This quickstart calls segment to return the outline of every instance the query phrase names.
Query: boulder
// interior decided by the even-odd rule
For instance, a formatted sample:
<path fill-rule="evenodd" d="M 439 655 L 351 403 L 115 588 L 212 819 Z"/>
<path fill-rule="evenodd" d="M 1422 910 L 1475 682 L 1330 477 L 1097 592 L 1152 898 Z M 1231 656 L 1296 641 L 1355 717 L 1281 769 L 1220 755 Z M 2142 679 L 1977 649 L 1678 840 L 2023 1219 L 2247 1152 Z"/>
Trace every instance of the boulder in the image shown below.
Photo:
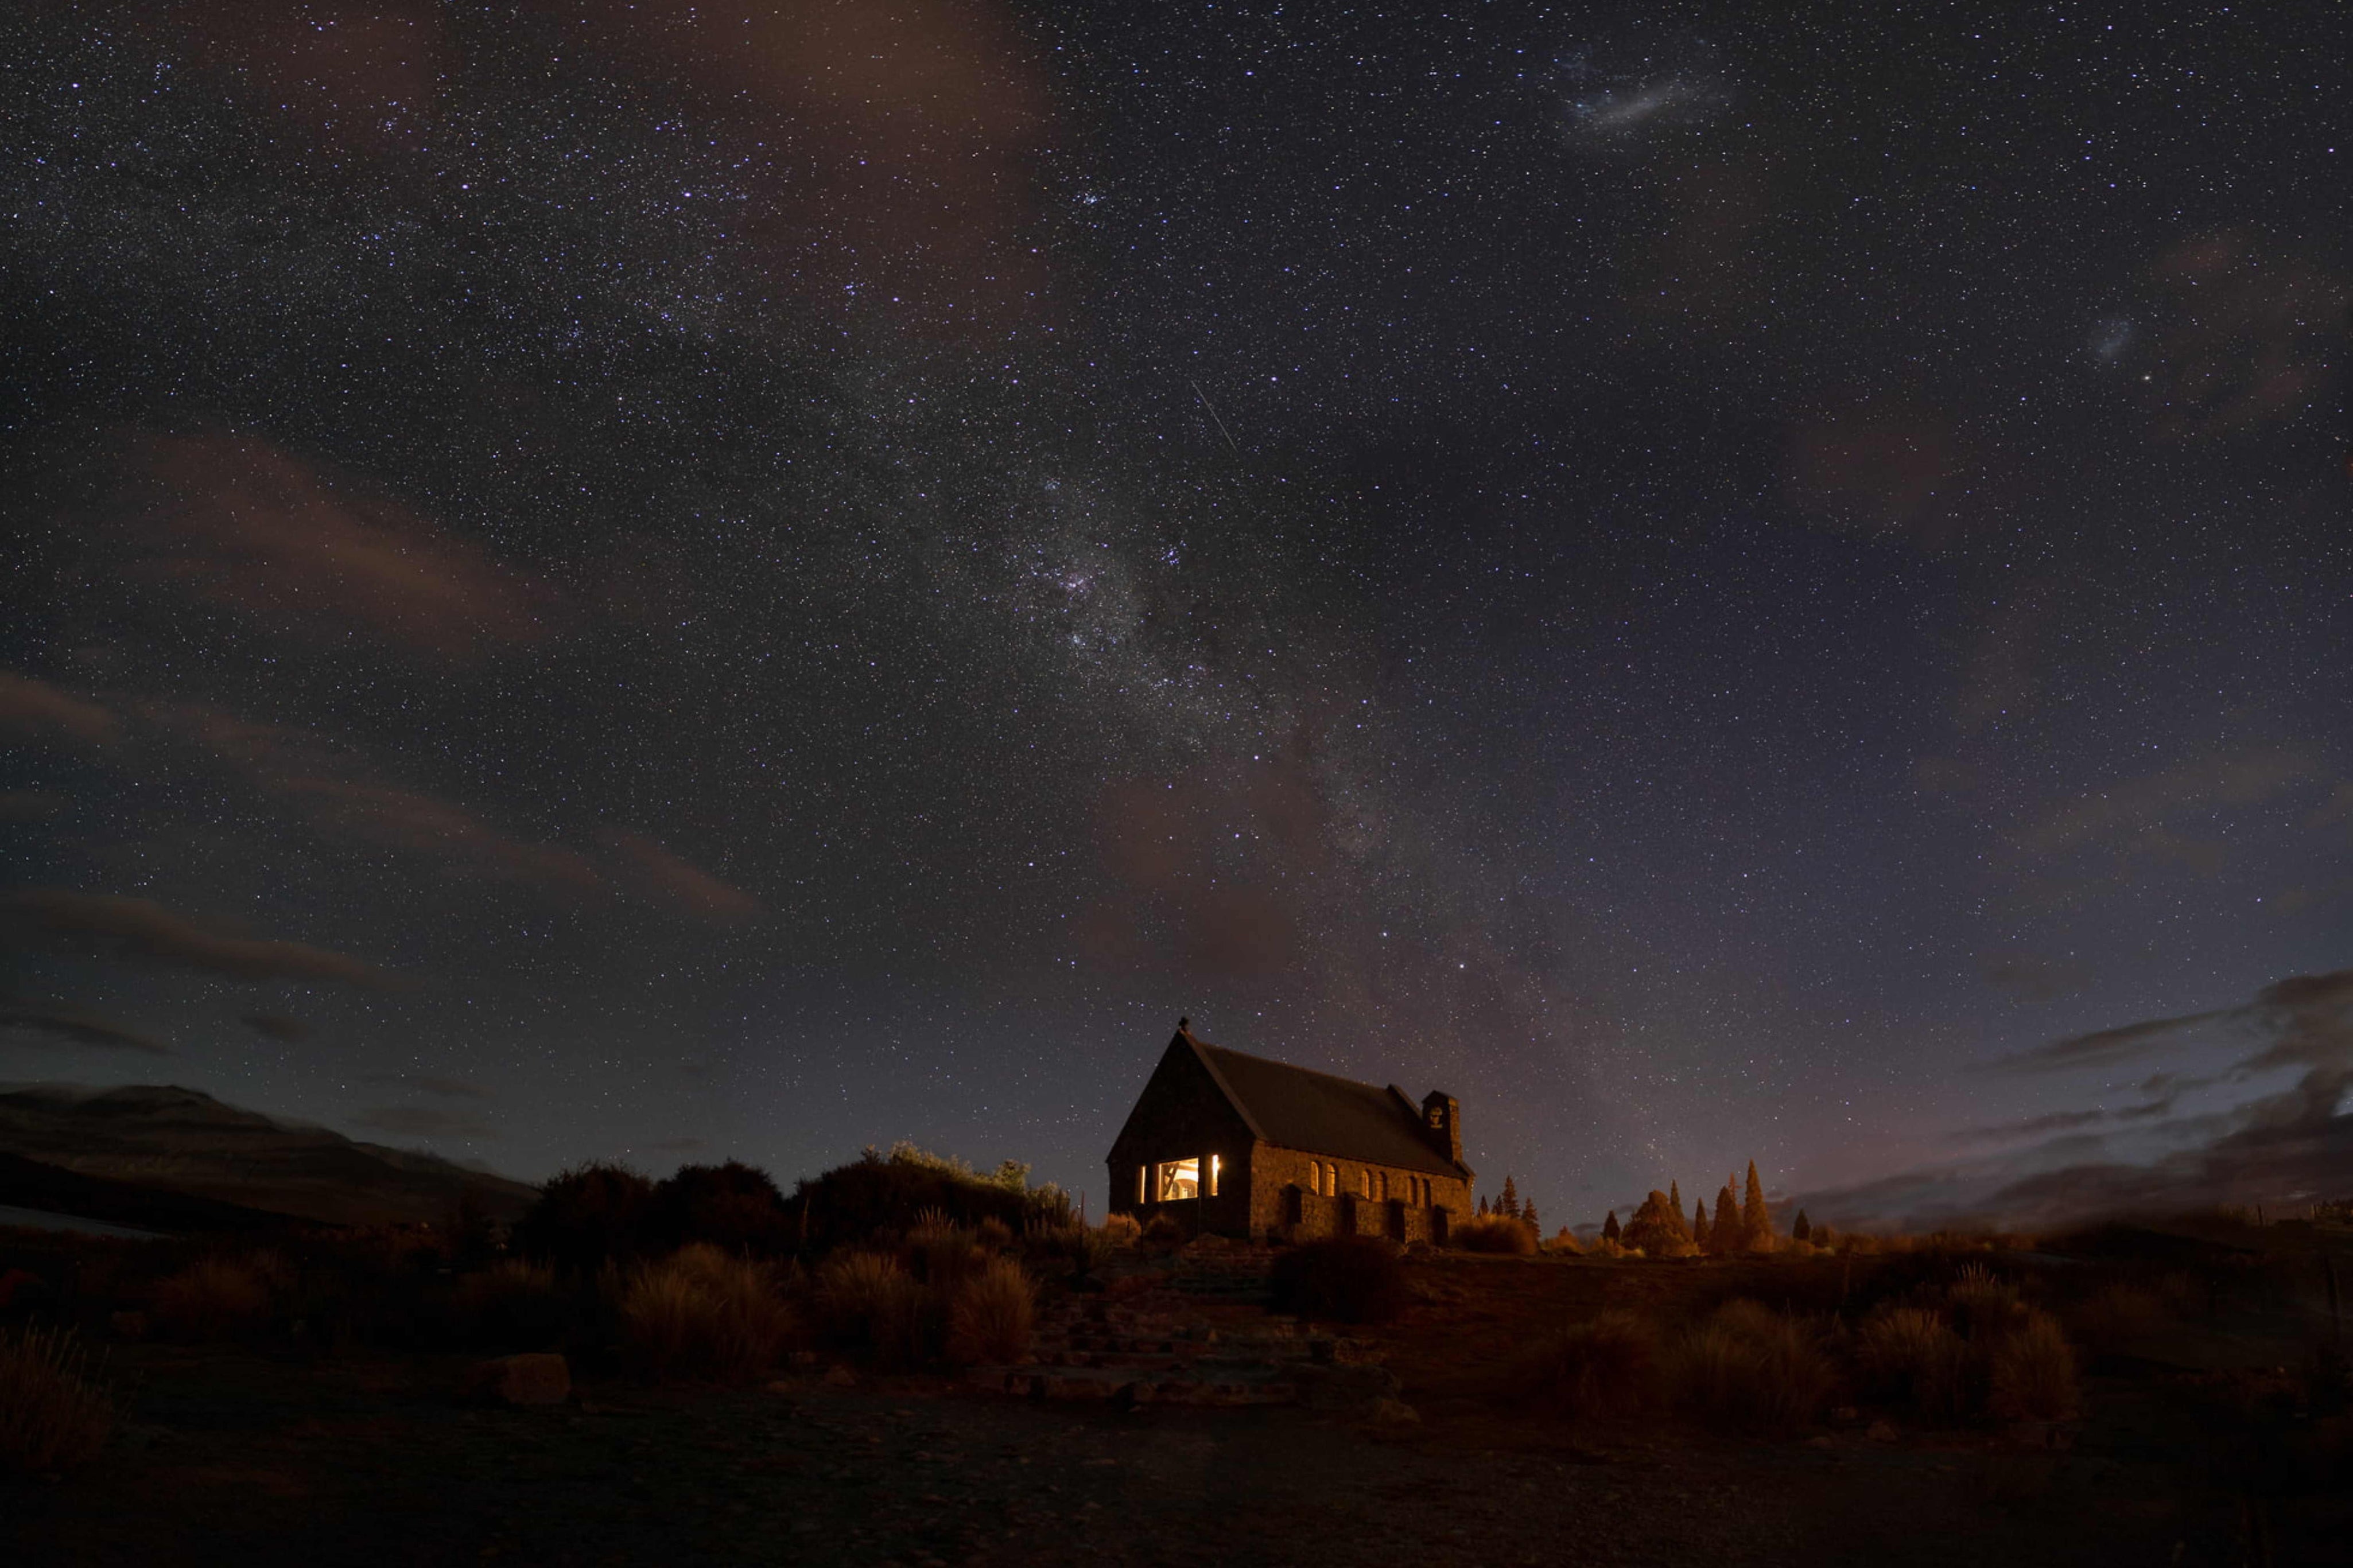
<path fill-rule="evenodd" d="M 535 1352 L 511 1355 L 480 1362 L 469 1370 L 466 1381 L 469 1393 L 483 1400 L 512 1405 L 538 1405 L 562 1404 L 570 1396 L 571 1387 L 568 1364 L 562 1353 Z"/>
<path fill-rule="evenodd" d="M 1309 1363 L 1291 1368 L 1289 1374 L 1298 1390 L 1300 1403 L 1312 1409 L 1358 1414 L 1370 1412 L 1383 1400 L 1394 1400 L 1402 1388 L 1401 1380 L 1388 1368 L 1377 1365 L 1345 1365 Z"/>

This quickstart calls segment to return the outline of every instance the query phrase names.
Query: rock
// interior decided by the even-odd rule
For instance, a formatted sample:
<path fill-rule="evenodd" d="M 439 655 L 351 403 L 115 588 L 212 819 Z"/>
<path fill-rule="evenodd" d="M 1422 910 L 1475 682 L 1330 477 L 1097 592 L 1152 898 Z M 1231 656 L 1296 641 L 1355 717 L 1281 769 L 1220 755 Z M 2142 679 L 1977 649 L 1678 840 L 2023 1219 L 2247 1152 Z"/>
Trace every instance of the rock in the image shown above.
<path fill-rule="evenodd" d="M 1368 1412 L 1383 1400 L 1394 1400 L 1403 1386 L 1396 1373 L 1379 1365 L 1356 1365 L 1305 1364 L 1292 1369 L 1290 1375 L 1298 1391 L 1299 1402 L 1309 1408 L 1346 1413 Z"/>
<path fill-rule="evenodd" d="M 1865 1436 L 1868 1440 L 1879 1443 L 1893 1443 L 1898 1440 L 1899 1435 L 1896 1428 L 1890 1423 L 1883 1419 L 1873 1421 L 1866 1430 Z"/>
<path fill-rule="evenodd" d="M 538 1405 L 561 1404 L 570 1396 L 571 1387 L 568 1364 L 562 1354 L 551 1352 L 536 1352 L 512 1355 L 476 1363 L 469 1371 L 466 1380 L 468 1391 L 477 1397 L 512 1405 Z"/>
<path fill-rule="evenodd" d="M 821 1380 L 826 1386 L 839 1388 L 849 1388 L 857 1386 L 857 1377 L 848 1366 L 837 1364 L 827 1372 Z"/>
<path fill-rule="evenodd" d="M 1419 1411 L 1409 1405 L 1395 1398 L 1386 1397 L 1376 1400 L 1367 1414 L 1366 1419 L 1377 1428 L 1390 1430 L 1417 1427 L 1422 1423 Z"/>

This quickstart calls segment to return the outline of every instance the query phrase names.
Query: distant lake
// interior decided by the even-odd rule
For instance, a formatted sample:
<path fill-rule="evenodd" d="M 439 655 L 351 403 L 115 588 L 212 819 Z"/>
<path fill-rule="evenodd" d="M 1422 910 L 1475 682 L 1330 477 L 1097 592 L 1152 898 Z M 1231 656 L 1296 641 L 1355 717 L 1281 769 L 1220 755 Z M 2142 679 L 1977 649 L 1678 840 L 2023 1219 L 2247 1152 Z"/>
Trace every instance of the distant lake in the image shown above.
<path fill-rule="evenodd" d="M 141 1239 L 161 1238 L 162 1233 L 111 1224 L 101 1221 L 0 1204 L 0 1227 L 12 1226 L 69 1231 L 104 1237 Z"/>

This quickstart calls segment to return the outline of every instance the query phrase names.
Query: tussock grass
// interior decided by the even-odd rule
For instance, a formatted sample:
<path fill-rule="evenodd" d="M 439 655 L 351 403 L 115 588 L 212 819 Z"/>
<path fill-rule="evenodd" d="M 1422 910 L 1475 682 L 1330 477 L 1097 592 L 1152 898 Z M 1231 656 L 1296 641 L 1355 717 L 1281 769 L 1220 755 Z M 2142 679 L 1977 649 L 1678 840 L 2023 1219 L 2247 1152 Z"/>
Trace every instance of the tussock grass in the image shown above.
<path fill-rule="evenodd" d="M 77 1466 L 97 1457 L 111 1432 L 114 1414 L 111 1395 L 88 1375 L 85 1354 L 71 1331 L 28 1328 L 13 1335 L 0 1334 L 0 1469 L 39 1475 Z"/>
<path fill-rule="evenodd" d="M 272 1300 L 267 1272 L 284 1273 L 282 1261 L 272 1271 L 266 1258 L 259 1268 L 248 1260 L 213 1258 L 201 1259 L 158 1283 L 151 1316 L 165 1336 L 197 1342 L 233 1338 L 259 1328 L 269 1319 Z"/>
<path fill-rule="evenodd" d="M 1804 1320 L 1774 1311 L 1753 1300 L 1737 1300 L 1725 1304 L 1708 1321 L 1684 1335 L 1676 1346 L 1672 1371 L 1679 1403 L 1702 1416 L 1759 1436 L 1782 1436 L 1815 1419 L 1837 1382 L 1837 1372 L 1822 1349 L 1818 1327 Z"/>
<path fill-rule="evenodd" d="M 1010 1248 L 1014 1238 L 1012 1229 L 1002 1221 L 993 1216 L 983 1218 L 974 1228 L 974 1237 L 976 1244 L 985 1250 L 993 1253 L 1001 1253 Z"/>
<path fill-rule="evenodd" d="M 838 1254 L 825 1261 L 817 1277 L 816 1301 L 828 1337 L 842 1348 L 867 1352 L 881 1364 L 901 1364 L 919 1358 L 922 1347 L 923 1309 L 922 1289 L 891 1255 L 861 1251 Z"/>
<path fill-rule="evenodd" d="M 1963 1400 L 1967 1346 L 1940 1313 L 1922 1307 L 1890 1306 L 1874 1312 L 1861 1324 L 1854 1345 L 1855 1362 L 1867 1387 L 1877 1396 L 1907 1404 L 1924 1415 L 1946 1415 L 1957 1413 Z"/>
<path fill-rule="evenodd" d="M 1641 1414 L 1656 1405 L 1661 1389 L 1659 1337 L 1649 1323 L 1625 1312 L 1609 1311 L 1559 1331 L 1535 1343 L 1514 1369 L 1514 1387 L 1526 1403 L 1573 1420 L 1608 1419 Z"/>
<path fill-rule="evenodd" d="M 2042 1311 L 2028 1310 L 2020 1324 L 2002 1335 L 1991 1347 L 1989 1408 L 1996 1415 L 2013 1420 L 2057 1421 L 2073 1417 L 2079 1406 L 2075 1354 L 2056 1321 Z"/>
<path fill-rule="evenodd" d="M 628 1350 L 641 1369 L 653 1375 L 745 1382 L 765 1373 L 791 1341 L 797 1327 L 795 1315 L 761 1265 L 729 1256 L 710 1244 L 695 1243 L 658 1262 L 639 1266 L 628 1276 L 617 1306 Z"/>
<path fill-rule="evenodd" d="M 1104 1235 L 1115 1243 L 1132 1243 L 1140 1238 L 1142 1227 L 1133 1215 L 1114 1213 L 1105 1216 L 1100 1228 Z"/>
<path fill-rule="evenodd" d="M 1028 1350 L 1034 1326 L 1035 1289 L 1017 1262 L 1002 1258 L 992 1259 L 957 1282 L 951 1296 L 946 1349 L 947 1359 L 959 1364 L 1000 1363 L 1018 1362 Z"/>
<path fill-rule="evenodd" d="M 453 1300 L 462 1331 L 473 1342 L 503 1347 L 543 1349 L 560 1337 L 574 1303 L 550 1266 L 520 1258 L 506 1258 L 459 1279 Z"/>
<path fill-rule="evenodd" d="M 1537 1251 L 1537 1236 L 1533 1228 L 1505 1215 L 1482 1215 L 1458 1222 L 1451 1228 L 1449 1239 L 1451 1245 L 1466 1251 L 1531 1256 Z"/>

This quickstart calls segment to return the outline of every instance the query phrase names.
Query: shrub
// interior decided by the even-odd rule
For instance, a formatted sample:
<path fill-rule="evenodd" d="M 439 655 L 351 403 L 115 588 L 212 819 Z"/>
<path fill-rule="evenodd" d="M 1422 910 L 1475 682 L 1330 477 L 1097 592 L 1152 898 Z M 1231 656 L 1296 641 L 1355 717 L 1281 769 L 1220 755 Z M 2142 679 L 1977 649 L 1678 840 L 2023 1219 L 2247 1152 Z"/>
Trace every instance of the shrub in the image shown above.
<path fill-rule="evenodd" d="M 767 1172 L 733 1160 L 718 1165 L 684 1165 L 653 1187 L 647 1212 L 649 1244 L 669 1249 L 704 1241 L 732 1253 L 773 1254 L 786 1246 L 786 1217 L 782 1196 Z"/>
<path fill-rule="evenodd" d="M 256 1330 L 268 1321 L 271 1305 L 270 1290 L 261 1273 L 247 1263 L 224 1258 L 205 1258 L 164 1279 L 157 1287 L 151 1314 L 165 1335 L 196 1342 L 234 1337 Z"/>
<path fill-rule="evenodd" d="M 1867 1387 L 1877 1396 L 1906 1402 L 1925 1415 L 1956 1414 L 1962 1398 L 1962 1375 L 1966 1346 L 1940 1314 L 1926 1309 L 1896 1306 L 1882 1309 L 1864 1321 L 1856 1337 L 1855 1358 Z"/>
<path fill-rule="evenodd" d="M 974 1235 L 976 1245 L 992 1253 L 1002 1253 L 1011 1247 L 1014 1234 L 1006 1223 L 993 1215 L 983 1218 L 975 1228 Z"/>
<path fill-rule="evenodd" d="M 732 1257 L 708 1243 L 694 1243 L 659 1261 L 640 1266 L 630 1273 L 620 1299 L 619 1314 L 628 1350 L 642 1369 L 657 1376 L 701 1377 L 726 1381 L 746 1381 L 763 1373 L 792 1340 L 797 1326 L 793 1311 L 778 1292 L 768 1271 L 756 1262 Z"/>
<path fill-rule="evenodd" d="M 786 1206 L 793 1234 L 819 1250 L 861 1245 L 885 1231 L 904 1233 L 916 1227 L 927 1210 L 952 1226 L 973 1226 L 990 1217 L 1017 1233 L 1030 1220 L 1060 1225 L 1069 1223 L 1069 1197 L 1050 1184 L 1030 1188 L 1027 1167 L 1010 1160 L 985 1176 L 960 1160 L 934 1155 L 902 1142 L 886 1152 L 869 1149 L 860 1159 L 801 1183 Z"/>
<path fill-rule="evenodd" d="M 863 1352 L 884 1364 L 899 1364 L 917 1359 L 921 1352 L 922 1305 L 920 1289 L 890 1255 L 860 1251 L 839 1254 L 828 1260 L 817 1275 L 817 1303 L 828 1334 L 840 1347 Z"/>
<path fill-rule="evenodd" d="M 2003 1335 L 1991 1348 L 1989 1407 L 1995 1415 L 2012 1420 L 2062 1421 L 2074 1415 L 2078 1405 L 2075 1355 L 2056 1321 L 2043 1312 L 2029 1310 L 2019 1326 Z"/>
<path fill-rule="evenodd" d="M 928 1228 L 916 1229 L 909 1237 L 908 1253 L 916 1276 L 923 1284 L 948 1290 L 981 1266 L 985 1259 L 971 1233 L 952 1227 Z"/>
<path fill-rule="evenodd" d="M 1686 1335 L 1676 1350 L 1675 1380 L 1680 1399 L 1695 1412 L 1761 1436 L 1781 1436 L 1811 1421 L 1824 1405 L 1837 1379 L 1834 1370 L 1820 1348 L 1818 1334 L 1800 1320 L 1773 1311 L 1752 1300 L 1739 1300 L 1725 1304 L 1706 1323 Z"/>
<path fill-rule="evenodd" d="M 649 1178 L 628 1166 L 608 1163 L 589 1163 L 565 1170 L 544 1184 L 530 1212 L 515 1226 L 512 1241 L 518 1253 L 551 1262 L 561 1269 L 592 1275 L 608 1262 L 626 1262 L 638 1256 L 649 1227 L 655 1188 Z"/>
<path fill-rule="evenodd" d="M 1277 1258 L 1268 1279 L 1276 1308 L 1307 1317 L 1350 1323 L 1388 1322 L 1400 1314 L 1409 1299 L 1404 1266 L 1390 1244 L 1370 1237 L 1348 1237 L 1315 1241 L 1293 1248 Z"/>
<path fill-rule="evenodd" d="M 1563 1226 L 1545 1246 L 1544 1250 L 1550 1253 L 1567 1256 L 1577 1256 L 1583 1250 L 1574 1234 L 1567 1226 Z"/>
<path fill-rule="evenodd" d="M 1155 1214 L 1141 1228 L 1139 1239 L 1146 1243 L 1164 1245 L 1181 1242 L 1187 1238 L 1187 1230 L 1185 1225 L 1173 1215 L 1164 1212 Z"/>
<path fill-rule="evenodd" d="M 1573 1420 L 1605 1419 L 1639 1414 L 1655 1403 L 1659 1388 L 1658 1337 L 1648 1322 L 1622 1312 L 1609 1311 L 1558 1332 L 1536 1343 L 1514 1368 L 1514 1386 L 1527 1402 Z"/>
<path fill-rule="evenodd" d="M 13 1336 L 0 1335 L 0 1469 L 41 1474 L 73 1467 L 95 1458 L 111 1434 L 114 1414 L 110 1394 L 88 1376 L 83 1351 L 70 1331 L 28 1328 Z"/>
<path fill-rule="evenodd" d="M 455 1305 L 461 1331 L 473 1342 L 506 1348 L 544 1349 L 560 1338 L 571 1311 L 572 1299 L 559 1285 L 553 1269 L 546 1265 L 509 1258 L 459 1279 L 455 1291 Z"/>
<path fill-rule="evenodd" d="M 1140 1238 L 1142 1227 L 1133 1215 L 1114 1213 L 1105 1216 L 1100 1227 L 1104 1236 L 1116 1243 L 1132 1243 Z"/>
<path fill-rule="evenodd" d="M 981 1363 L 1005 1363 L 1018 1361 L 1027 1351 L 1032 1332 L 1036 1290 L 1018 1263 L 996 1258 L 961 1280 L 954 1289 L 951 1298 L 946 1350 L 948 1360 L 963 1364 Z"/>
<path fill-rule="evenodd" d="M 2074 1305 L 2067 1313 L 2067 1323 L 2074 1337 L 2093 1352 L 2109 1351 L 2136 1340 L 2156 1327 L 2165 1313 L 2158 1296 L 2132 1286 L 2108 1285 Z"/>
<path fill-rule="evenodd" d="M 1530 1256 L 1537 1251 L 1537 1237 L 1531 1228 L 1512 1217 L 1489 1215 L 1459 1222 L 1451 1228 L 1450 1240 L 1454 1246 L 1467 1251 Z"/>
<path fill-rule="evenodd" d="M 1966 1265 L 1946 1289 L 1946 1299 L 1952 1310 L 1957 1327 L 1967 1335 L 2004 1332 L 2021 1310 L 2018 1287 L 1993 1275 L 1983 1264 L 1973 1262 Z"/>

